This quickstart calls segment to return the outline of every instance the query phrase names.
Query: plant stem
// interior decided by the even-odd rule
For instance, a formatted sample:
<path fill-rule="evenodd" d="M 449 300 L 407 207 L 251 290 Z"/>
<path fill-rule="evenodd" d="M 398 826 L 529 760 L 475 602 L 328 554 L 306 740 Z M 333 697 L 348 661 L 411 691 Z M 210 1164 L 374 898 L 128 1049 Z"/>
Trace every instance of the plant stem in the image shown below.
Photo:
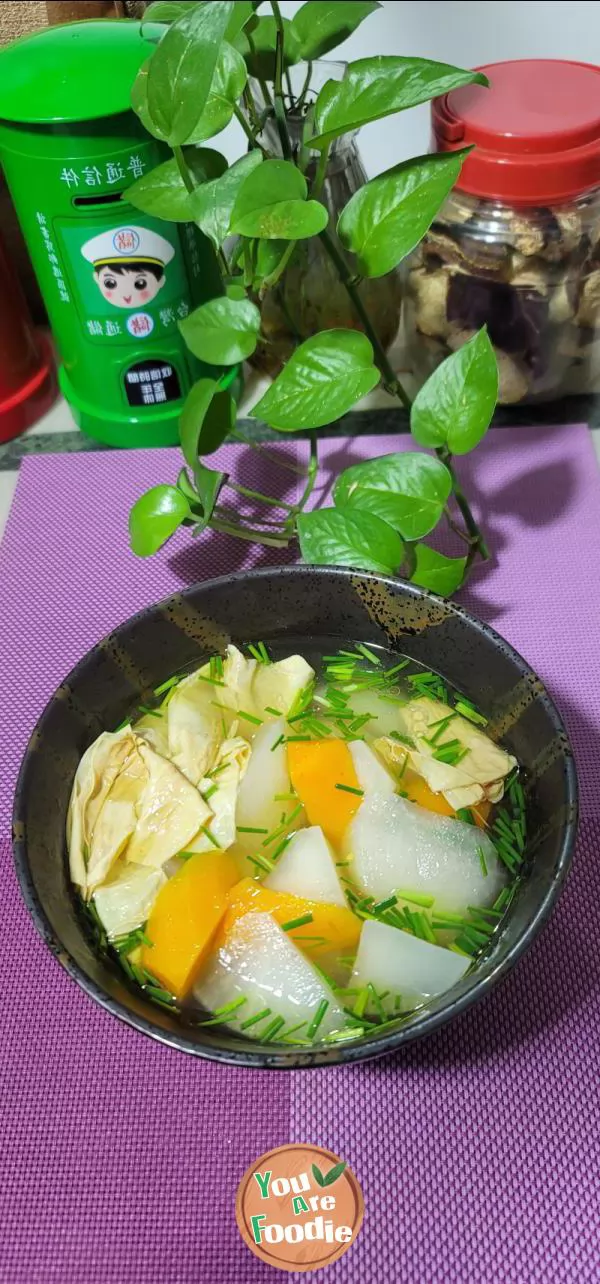
<path fill-rule="evenodd" d="M 291 511 L 294 506 L 289 504 L 283 500 L 266 495 L 264 493 L 250 489 L 238 483 L 229 480 L 226 484 L 229 488 L 246 497 L 253 499 L 270 506 L 278 508 L 285 508 Z"/>
<path fill-rule="evenodd" d="M 260 290 L 260 296 L 262 297 L 265 291 L 277 284 L 293 254 L 296 248 L 297 241 L 290 241 L 277 267 L 268 275 L 263 280 Z"/>
<path fill-rule="evenodd" d="M 259 147 L 263 150 L 251 126 L 238 105 L 234 104 L 233 109 L 236 120 L 237 120 L 253 147 Z"/>
<path fill-rule="evenodd" d="M 259 135 L 261 131 L 261 127 L 250 88 L 246 84 L 242 95 L 244 104 L 255 136 Z"/>
<path fill-rule="evenodd" d="M 263 456 L 272 464 L 280 467 L 297 475 L 306 476 L 306 470 L 299 466 L 270 452 L 266 447 L 259 443 L 247 438 L 237 430 L 233 429 L 230 434 L 231 438 L 252 449 Z"/>
<path fill-rule="evenodd" d="M 290 103 L 290 112 L 294 106 L 294 97 L 293 90 L 290 73 L 288 67 L 285 70 L 285 76 L 288 92 Z"/>
<path fill-rule="evenodd" d="M 283 535 L 279 538 L 264 535 L 263 533 L 250 528 L 243 530 L 239 529 L 234 526 L 213 517 L 209 522 L 209 526 L 217 532 L 226 534 L 250 542 L 262 544 L 269 547 L 279 548 L 288 546 L 291 537 Z"/>
<path fill-rule="evenodd" d="M 330 144 L 327 144 L 323 149 L 320 154 L 311 191 L 311 197 L 316 200 L 321 192 L 324 183 L 329 155 Z"/>
<path fill-rule="evenodd" d="M 463 518 L 471 547 L 469 551 L 467 562 L 467 570 L 477 553 L 485 560 L 489 560 L 490 554 L 484 539 L 465 496 L 461 488 L 452 464 L 452 454 L 443 447 L 436 449 L 437 455 L 447 467 L 452 479 L 453 491 L 454 498 Z"/>
<path fill-rule="evenodd" d="M 182 146 L 177 145 L 173 147 L 173 151 L 180 174 L 188 192 L 193 193 L 195 186 L 192 176 L 186 162 Z"/>
<path fill-rule="evenodd" d="M 276 42 L 276 52 L 274 90 L 273 102 L 278 132 L 284 158 L 291 161 L 293 153 L 287 125 L 282 83 L 283 73 L 284 41 L 285 37 L 283 21 L 278 0 L 271 0 L 271 7 L 273 11 L 277 31 Z"/>
<path fill-rule="evenodd" d="M 326 228 L 319 234 L 330 258 L 337 268 L 341 281 L 345 288 L 363 325 L 365 331 L 374 349 L 375 362 L 381 373 L 386 390 L 397 397 L 408 410 L 411 406 L 411 400 L 394 371 L 376 332 L 356 287 L 355 280 L 330 231 Z"/>
<path fill-rule="evenodd" d="M 316 480 L 318 472 L 318 441 L 315 433 L 313 431 L 310 436 L 310 456 L 307 470 L 305 487 L 303 492 L 293 509 L 294 513 L 302 512 L 313 490 Z"/>
<path fill-rule="evenodd" d="M 312 76 L 313 65 L 312 61 L 308 61 L 307 66 L 307 70 L 304 82 L 298 99 L 296 105 L 297 110 L 300 111 L 304 104 Z"/>

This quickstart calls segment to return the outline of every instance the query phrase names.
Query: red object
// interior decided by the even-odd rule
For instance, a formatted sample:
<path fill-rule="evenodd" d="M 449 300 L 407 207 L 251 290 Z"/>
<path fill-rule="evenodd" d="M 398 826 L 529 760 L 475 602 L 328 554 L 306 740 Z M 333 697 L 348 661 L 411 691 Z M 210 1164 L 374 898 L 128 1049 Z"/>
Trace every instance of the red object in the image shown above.
<path fill-rule="evenodd" d="M 452 151 L 474 143 L 476 150 L 466 158 L 456 187 L 472 195 L 511 203 L 540 205 L 568 200 L 600 185 L 600 68 L 586 63 L 555 60 L 520 60 L 486 65 L 479 68 L 490 80 L 490 88 L 476 85 L 463 87 L 433 101 L 432 118 L 434 145 L 436 151 Z"/>
<path fill-rule="evenodd" d="M 0 442 L 4 442 L 20 434 L 50 408 L 56 398 L 57 388 L 54 361 L 49 341 L 34 329 L 20 284 L 7 258 L 0 240 Z"/>

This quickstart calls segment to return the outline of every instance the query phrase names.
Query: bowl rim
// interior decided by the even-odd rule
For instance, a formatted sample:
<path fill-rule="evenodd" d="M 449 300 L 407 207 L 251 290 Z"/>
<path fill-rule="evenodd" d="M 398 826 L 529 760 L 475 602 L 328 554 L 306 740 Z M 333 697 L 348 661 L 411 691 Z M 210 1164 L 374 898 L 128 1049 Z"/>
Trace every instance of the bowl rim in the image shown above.
<path fill-rule="evenodd" d="M 21 894 L 38 934 L 69 975 L 88 996 L 123 1023 L 163 1044 L 204 1060 L 258 1070 L 270 1069 L 283 1070 L 312 1069 L 363 1062 L 401 1051 L 410 1044 L 429 1035 L 476 1004 L 511 971 L 542 930 L 552 914 L 570 868 L 578 829 L 578 784 L 574 754 L 563 720 L 551 696 L 523 656 L 492 627 L 460 605 L 399 577 L 346 567 L 293 564 L 251 569 L 198 582 L 140 609 L 92 645 L 62 680 L 44 706 L 29 737 L 20 766 L 14 794 L 12 821 L 13 860 Z M 228 1048 L 192 1043 L 182 1034 L 170 1030 L 129 1009 L 97 983 L 75 961 L 55 933 L 35 887 L 28 863 L 24 816 L 24 798 L 27 788 L 27 778 L 38 732 L 55 701 L 58 688 L 76 678 L 98 646 L 163 608 L 176 595 L 185 599 L 196 592 L 227 589 L 239 578 L 255 581 L 289 575 L 349 580 L 358 578 L 385 584 L 395 591 L 399 586 L 412 597 L 442 604 L 452 614 L 466 620 L 471 627 L 501 649 L 526 674 L 536 679 L 541 688 L 538 695 L 566 748 L 564 759 L 567 802 L 555 877 L 523 932 L 489 974 L 435 1013 L 425 1013 L 421 1019 L 378 1036 L 374 1033 L 363 1042 L 290 1048 L 290 1053 L 251 1044 Z"/>

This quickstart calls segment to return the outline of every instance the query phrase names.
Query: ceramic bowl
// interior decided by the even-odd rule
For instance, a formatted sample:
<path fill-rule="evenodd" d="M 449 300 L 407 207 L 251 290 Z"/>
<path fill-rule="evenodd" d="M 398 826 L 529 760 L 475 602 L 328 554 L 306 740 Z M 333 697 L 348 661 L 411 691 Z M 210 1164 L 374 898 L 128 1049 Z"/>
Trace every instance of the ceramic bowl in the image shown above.
<path fill-rule="evenodd" d="M 399 579 L 341 569 L 301 567 L 262 570 L 203 583 L 135 615 L 93 648 L 67 676 L 45 709 L 32 736 L 20 772 L 14 807 L 14 849 L 17 872 L 25 902 L 43 939 L 77 983 L 108 1012 L 175 1049 L 230 1064 L 264 1068 L 298 1068 L 355 1062 L 388 1054 L 433 1031 L 487 995 L 524 954 L 548 918 L 568 870 L 577 830 L 577 781 L 571 748 L 559 714 L 534 671 L 498 634 L 460 608 Z M 118 968 L 96 955 L 69 881 L 64 832 L 68 802 L 74 774 L 83 751 L 102 730 L 115 728 L 173 672 L 199 662 L 231 641 L 241 644 L 262 639 L 282 655 L 294 649 L 322 653 L 357 641 L 401 651 L 438 672 L 487 714 L 492 732 L 517 758 L 526 772 L 528 795 L 528 844 L 524 878 L 500 932 L 472 975 L 396 1027 L 358 1042 L 309 1048 L 256 1045 L 221 1028 L 189 1026 L 129 988 Z"/>

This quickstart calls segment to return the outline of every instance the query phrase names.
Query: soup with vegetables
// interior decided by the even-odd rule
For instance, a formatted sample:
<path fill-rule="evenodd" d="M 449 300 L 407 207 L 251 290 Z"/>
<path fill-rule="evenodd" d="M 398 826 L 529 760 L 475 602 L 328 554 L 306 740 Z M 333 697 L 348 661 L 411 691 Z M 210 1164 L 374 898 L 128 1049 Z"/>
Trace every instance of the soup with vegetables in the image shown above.
<path fill-rule="evenodd" d="M 276 661 L 261 642 L 243 652 L 232 645 L 191 673 L 174 675 L 155 690 L 156 705 L 143 707 L 118 730 L 101 734 L 82 756 L 72 789 L 67 828 L 70 873 L 98 945 L 151 1000 L 174 1011 L 187 1023 L 227 1026 L 246 1039 L 289 1046 L 355 1040 L 402 1022 L 459 982 L 491 945 L 516 888 L 525 848 L 525 803 L 517 761 L 487 735 L 486 717 L 467 700 L 413 661 L 355 644 L 312 662 L 297 653 Z"/>

